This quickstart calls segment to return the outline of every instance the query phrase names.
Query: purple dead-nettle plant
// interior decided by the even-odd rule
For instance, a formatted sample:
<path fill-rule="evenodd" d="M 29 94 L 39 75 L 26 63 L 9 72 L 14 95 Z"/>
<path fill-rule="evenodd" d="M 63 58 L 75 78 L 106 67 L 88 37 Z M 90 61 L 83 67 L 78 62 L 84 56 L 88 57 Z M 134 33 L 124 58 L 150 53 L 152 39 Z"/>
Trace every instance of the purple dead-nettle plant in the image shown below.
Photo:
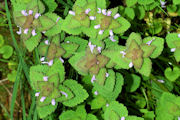
<path fill-rule="evenodd" d="M 96 79 L 95 75 L 93 75 L 91 79 L 91 83 L 95 83 L 94 82 Z"/>

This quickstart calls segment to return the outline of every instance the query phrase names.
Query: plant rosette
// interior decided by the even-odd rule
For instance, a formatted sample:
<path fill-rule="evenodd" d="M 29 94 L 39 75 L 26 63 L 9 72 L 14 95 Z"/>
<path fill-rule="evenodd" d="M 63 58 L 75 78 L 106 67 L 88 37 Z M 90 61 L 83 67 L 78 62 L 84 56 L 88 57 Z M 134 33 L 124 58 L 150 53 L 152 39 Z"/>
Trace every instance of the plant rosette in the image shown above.
<path fill-rule="evenodd" d="M 74 80 L 68 79 L 70 80 L 64 80 L 65 76 L 64 66 L 60 60 L 56 59 L 53 65 L 49 67 L 48 65 L 42 65 L 32 66 L 30 69 L 30 83 L 32 87 L 36 92 L 35 95 L 37 98 L 36 103 L 37 101 L 37 110 L 40 117 L 41 118 L 43 118 L 50 114 L 56 109 L 58 102 L 60 102 L 64 105 L 69 107 L 73 107 L 81 103 L 88 97 L 88 93 L 83 88 L 83 87 Z"/>
<path fill-rule="evenodd" d="M 57 27 L 57 23 L 59 25 L 58 21 L 60 20 L 60 17 L 53 13 L 49 13 L 43 14 L 45 10 L 43 3 L 39 1 L 33 0 L 33 1 L 24 5 L 24 7 L 21 7 L 17 4 L 14 5 L 14 9 L 15 9 L 13 12 L 15 24 L 19 27 L 19 31 L 17 31 L 17 34 L 19 34 L 25 45 L 30 52 L 38 45 L 42 37 L 42 34 L 40 33 L 44 33 L 46 36 L 46 32 L 47 32 L 47 36 L 49 36 L 49 32 L 53 33 L 51 34 L 56 34 L 53 29 L 56 29 L 53 27 Z M 58 32 L 57 33 L 61 32 L 61 29 L 57 29 Z M 15 8 L 16 7 L 18 8 Z"/>
<path fill-rule="evenodd" d="M 154 58 L 158 57 L 161 53 L 163 49 L 164 45 L 164 39 L 157 37 L 149 37 L 142 39 L 140 35 L 136 33 L 131 33 L 126 43 L 126 47 L 122 46 L 117 46 L 113 48 L 109 48 L 105 51 L 103 52 L 103 56 L 104 55 L 111 58 L 110 61 L 109 67 L 114 67 L 117 69 L 128 69 L 134 67 L 137 71 L 143 75 L 148 76 L 149 76 L 151 72 L 152 64 L 150 58 Z"/>
<path fill-rule="evenodd" d="M 102 50 L 102 47 L 97 47 L 99 46 L 94 45 L 90 42 L 89 42 L 87 47 L 85 51 L 78 52 L 73 56 L 69 59 L 69 63 L 77 70 L 79 74 L 84 75 L 88 75 L 90 73 L 92 75 L 98 74 L 99 70 L 105 67 L 109 60 L 109 58 L 101 54 Z"/>

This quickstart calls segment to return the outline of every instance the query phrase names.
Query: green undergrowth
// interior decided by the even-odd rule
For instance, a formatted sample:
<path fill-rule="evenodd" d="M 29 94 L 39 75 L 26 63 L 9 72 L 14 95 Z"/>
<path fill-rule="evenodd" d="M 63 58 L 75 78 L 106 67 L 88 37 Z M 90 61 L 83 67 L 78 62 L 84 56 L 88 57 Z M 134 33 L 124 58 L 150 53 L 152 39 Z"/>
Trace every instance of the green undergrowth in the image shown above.
<path fill-rule="evenodd" d="M 5 6 L 0 6 L 3 12 L 0 12 L 4 16 L 0 16 L 0 23 L 5 29 L 9 29 L 12 40 L 9 41 L 5 34 L 0 34 L 0 61 L 8 63 L 11 73 L 5 72 L 4 73 L 8 81 L 14 84 L 13 87 L 10 105 L 10 110 L 1 104 L 5 119 L 10 119 L 37 120 L 41 119 L 46 120 L 145 120 L 180 120 L 180 114 L 180 28 L 178 19 L 180 15 L 180 2 L 177 0 L 126 0 L 119 1 L 107 0 L 25 0 L 13 0 L 9 1 L 5 0 Z M 16 116 L 18 104 L 21 112 L 20 116 Z"/>

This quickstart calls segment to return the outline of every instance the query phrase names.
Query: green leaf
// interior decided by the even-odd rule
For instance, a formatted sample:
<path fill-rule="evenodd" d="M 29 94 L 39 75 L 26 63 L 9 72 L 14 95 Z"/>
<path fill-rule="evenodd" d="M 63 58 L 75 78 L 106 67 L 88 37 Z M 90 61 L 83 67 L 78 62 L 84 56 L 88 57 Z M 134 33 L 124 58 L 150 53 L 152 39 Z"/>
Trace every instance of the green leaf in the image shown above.
<path fill-rule="evenodd" d="M 175 5 L 179 5 L 180 3 L 180 1 L 178 0 L 173 0 L 173 4 Z"/>
<path fill-rule="evenodd" d="M 32 52 L 38 45 L 42 37 L 41 33 L 37 33 L 37 35 L 33 36 L 27 40 L 25 41 L 25 45 L 29 52 Z"/>
<path fill-rule="evenodd" d="M 126 6 L 124 13 L 128 19 L 133 20 L 135 16 L 135 13 L 133 8 L 127 7 Z"/>
<path fill-rule="evenodd" d="M 76 54 L 69 59 L 69 63 L 73 66 L 73 68 L 77 70 L 78 73 L 84 76 L 88 74 L 88 70 L 85 66 L 84 68 L 85 63 L 86 62 L 81 60 L 84 56 L 85 58 L 85 53 L 86 55 L 85 51 L 81 51 L 83 52 L 74 53 Z"/>
<path fill-rule="evenodd" d="M 76 23 L 71 23 L 72 17 L 73 16 L 69 15 L 64 19 L 66 20 L 63 20 L 62 29 L 63 30 L 69 34 L 75 35 L 79 35 L 82 31 L 82 27 L 80 27 L 72 28 L 72 25 L 80 24 L 79 23 L 77 20 L 76 22 L 74 21 Z"/>
<path fill-rule="evenodd" d="M 124 80 L 122 75 L 120 73 L 116 73 L 116 79 L 113 84 L 114 84 L 114 88 L 112 92 L 109 88 L 106 87 L 109 85 L 105 85 L 109 83 L 108 81 L 106 84 L 106 81 L 104 86 L 100 85 L 95 82 L 93 85 L 95 90 L 101 95 L 109 101 L 111 101 L 115 100 L 118 96 L 122 89 L 122 85 L 124 84 Z M 112 74 L 111 75 L 112 77 Z"/>
<path fill-rule="evenodd" d="M 17 71 L 15 70 L 10 73 L 8 73 L 7 77 L 9 81 L 14 82 L 15 82 L 17 73 Z"/>
<path fill-rule="evenodd" d="M 105 9 L 106 7 L 106 0 L 96 0 L 97 4 L 97 8 Z"/>
<path fill-rule="evenodd" d="M 176 51 L 174 52 L 174 56 L 177 62 L 179 62 L 180 60 L 180 48 L 176 49 Z"/>
<path fill-rule="evenodd" d="M 176 48 L 175 43 L 174 45 L 174 41 L 178 40 L 179 42 L 180 38 L 178 37 L 178 33 L 169 33 L 168 35 L 167 33 L 166 40 L 167 43 L 169 48 Z"/>
<path fill-rule="evenodd" d="M 47 6 L 48 13 L 49 12 L 53 12 L 57 7 L 58 6 L 56 2 L 54 1 L 56 0 L 43 0 L 43 1 L 45 5 L 46 6 Z"/>
<path fill-rule="evenodd" d="M 142 42 L 142 39 L 140 34 L 138 33 L 136 33 L 132 32 L 129 36 L 128 40 L 127 38 L 126 46 L 129 47 L 131 43 L 132 39 L 133 41 L 134 39 L 139 46 Z"/>
<path fill-rule="evenodd" d="M 38 28 L 38 31 L 46 31 L 53 27 L 56 23 L 50 18 L 48 16 L 44 15 L 42 16 L 39 17 L 39 18 L 41 25 L 42 26 Z"/>
<path fill-rule="evenodd" d="M 148 77 L 150 75 L 152 67 L 152 63 L 150 59 L 148 58 L 144 58 L 144 59 L 141 69 L 137 70 L 139 69 L 136 69 L 139 73 L 143 75 Z"/>
<path fill-rule="evenodd" d="M 133 92 L 137 90 L 137 88 L 139 88 L 141 80 L 142 79 L 138 76 L 134 74 L 127 74 L 124 79 L 127 80 L 125 82 L 127 85 L 126 90 L 129 92 Z"/>
<path fill-rule="evenodd" d="M 156 120 L 177 120 L 178 118 L 179 115 L 180 117 L 180 98 L 179 96 L 177 97 L 174 95 L 170 93 L 164 92 L 159 100 L 157 101 L 156 114 L 157 117 Z"/>
<path fill-rule="evenodd" d="M 117 47 L 112 46 L 112 47 L 108 49 L 103 51 L 102 54 L 108 57 L 109 59 L 110 57 L 110 62 L 111 62 L 118 66 L 118 69 L 123 68 L 124 69 L 128 69 L 129 67 L 130 60 L 124 57 L 123 59 L 121 52 L 120 54 L 120 51 L 124 51 L 125 49 L 125 47 L 123 46 L 115 46 Z"/>
<path fill-rule="evenodd" d="M 137 0 L 126 0 L 126 4 L 129 8 L 130 7 L 134 6 L 137 2 Z"/>
<path fill-rule="evenodd" d="M 66 80 L 63 84 L 67 87 L 73 92 L 74 96 L 73 98 L 67 101 L 66 101 L 62 103 L 66 106 L 73 107 L 81 103 L 88 98 L 89 95 L 88 94 L 86 91 L 87 90 L 82 89 L 84 88 L 74 80 Z"/>
<path fill-rule="evenodd" d="M 58 34 L 61 33 L 62 27 L 61 27 L 63 23 L 63 19 L 56 14 L 54 13 L 46 13 L 45 15 L 53 20 L 55 24 L 53 24 L 55 25 L 51 27 L 53 28 L 48 29 L 45 33 L 46 36 L 53 36 Z"/>
<path fill-rule="evenodd" d="M 107 120 L 112 120 L 110 119 L 117 120 L 121 119 L 121 117 L 125 117 L 128 116 L 128 111 L 126 107 L 122 104 L 117 102 L 118 101 L 111 101 L 113 102 L 109 103 L 109 105 L 105 110 L 104 115 L 104 119 Z M 116 115 L 117 117 L 118 115 L 118 119 L 114 119 L 112 118 L 117 118 Z M 112 113 L 113 110 L 113 115 Z"/>
<path fill-rule="evenodd" d="M 78 115 L 76 114 L 77 113 L 71 110 L 69 110 L 64 112 L 59 116 L 59 120 L 74 120 L 72 119 L 76 120 L 80 120 Z"/>
<path fill-rule="evenodd" d="M 162 53 L 164 46 L 164 39 L 159 37 L 147 37 L 143 39 L 143 43 L 147 43 L 147 42 L 152 40 L 152 41 L 151 45 L 154 46 L 156 46 L 155 50 L 153 52 L 150 57 L 152 58 L 156 58 Z"/>
<path fill-rule="evenodd" d="M 5 45 L 1 47 L 0 50 L 0 54 L 2 54 L 2 56 L 4 59 L 8 59 L 12 56 L 13 52 L 13 48 L 12 47 L 8 45 Z"/>
<path fill-rule="evenodd" d="M 138 0 L 138 3 L 142 5 L 148 5 L 154 2 L 154 0 Z"/>
<path fill-rule="evenodd" d="M 142 20 L 145 16 L 145 10 L 143 6 L 138 6 L 135 8 L 135 12 L 137 15 L 138 19 Z"/>
<path fill-rule="evenodd" d="M 44 118 L 51 114 L 53 112 L 54 112 L 57 107 L 57 103 L 55 106 L 51 105 L 44 106 L 42 107 L 38 107 L 36 108 L 39 116 L 40 118 Z"/>
<path fill-rule="evenodd" d="M 142 49 L 144 53 L 143 52 L 143 57 L 150 57 L 148 56 L 152 55 L 153 52 L 156 48 L 156 46 L 144 44 L 142 44 L 141 46 L 141 50 Z"/>
<path fill-rule="evenodd" d="M 113 30 L 114 33 L 118 34 L 123 33 L 129 29 L 131 25 L 125 18 L 121 17 L 120 17 L 116 19 L 118 21 L 120 25 L 121 26 Z"/>
<path fill-rule="evenodd" d="M 128 116 L 124 119 L 129 120 L 145 120 L 143 118 L 134 116 Z"/>
<path fill-rule="evenodd" d="M 101 96 L 97 96 L 96 98 L 92 100 L 90 104 L 91 104 L 91 109 L 99 109 L 106 105 L 106 100 Z"/>
<path fill-rule="evenodd" d="M 52 74 L 58 73 L 59 74 L 60 82 L 61 83 L 64 81 L 65 77 L 65 70 L 62 62 L 58 59 L 56 60 L 54 60 L 54 62 L 52 66 L 51 66 L 46 74 L 49 76 L 54 75 Z"/>
<path fill-rule="evenodd" d="M 89 120 L 98 120 L 95 115 L 91 114 L 88 114 L 86 119 Z"/>
<path fill-rule="evenodd" d="M 62 43 L 62 45 L 61 43 L 62 49 L 63 47 L 66 52 L 63 56 L 64 58 L 68 58 L 72 56 L 78 48 L 80 46 L 78 44 L 72 43 Z"/>
<path fill-rule="evenodd" d="M 180 69 L 178 67 L 174 67 L 173 70 L 169 67 L 167 68 L 166 69 L 164 73 L 167 79 L 172 82 L 176 82 L 175 81 L 180 75 Z"/>
<path fill-rule="evenodd" d="M 69 36 L 65 38 L 67 39 L 63 40 L 66 42 L 70 41 L 69 42 L 75 43 L 79 45 L 79 49 L 78 47 L 77 52 L 84 51 L 85 51 L 86 47 L 87 47 L 88 41 L 79 37 L 73 36 Z"/>
<path fill-rule="evenodd" d="M 73 5 L 79 5 L 77 6 L 84 7 L 87 3 L 87 1 L 85 0 L 76 0 L 75 4 Z"/>

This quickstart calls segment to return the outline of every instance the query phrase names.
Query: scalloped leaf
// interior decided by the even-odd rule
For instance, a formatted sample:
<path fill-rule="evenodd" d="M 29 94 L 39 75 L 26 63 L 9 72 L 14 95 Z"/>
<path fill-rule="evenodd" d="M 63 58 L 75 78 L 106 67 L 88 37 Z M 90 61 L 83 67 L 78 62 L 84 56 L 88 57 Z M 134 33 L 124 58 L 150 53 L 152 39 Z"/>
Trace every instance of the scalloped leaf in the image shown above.
<path fill-rule="evenodd" d="M 126 69 L 130 68 L 129 67 L 130 60 L 126 58 L 123 58 L 121 53 L 120 52 L 120 51 L 124 51 L 125 49 L 125 47 L 123 46 L 115 46 L 117 47 L 113 46 L 112 47 L 108 49 L 103 51 L 102 54 L 110 58 L 110 62 L 111 62 L 115 63 L 118 67 L 120 69 L 121 68 Z"/>
<path fill-rule="evenodd" d="M 38 31 L 46 31 L 53 27 L 56 23 L 49 17 L 45 15 L 43 15 L 39 17 L 40 23 L 41 23 L 41 27 L 37 28 Z"/>
<path fill-rule="evenodd" d="M 157 115 L 156 120 L 173 120 L 178 119 L 178 116 L 180 116 L 180 98 L 179 96 L 177 97 L 173 94 L 165 92 L 164 92 L 159 100 L 157 101 L 156 114 Z"/>
<path fill-rule="evenodd" d="M 129 36 L 129 37 L 126 42 L 126 46 L 129 47 L 131 43 L 132 39 L 133 41 L 134 39 L 139 46 L 142 42 L 142 39 L 140 34 L 138 33 L 136 33 L 132 32 Z"/>
<path fill-rule="evenodd" d="M 177 62 L 180 62 L 180 48 L 177 48 L 175 52 L 174 51 L 174 56 Z"/>
<path fill-rule="evenodd" d="M 177 67 L 173 67 L 173 70 L 169 67 L 165 69 L 164 73 L 167 79 L 172 82 L 175 82 L 176 79 L 180 77 L 180 69 Z"/>
<path fill-rule="evenodd" d="M 48 12 L 54 12 L 58 5 L 57 4 L 55 1 L 56 0 L 43 0 L 43 1 L 45 5 L 46 7 L 47 5 Z"/>
<path fill-rule="evenodd" d="M 144 58 L 144 59 L 141 69 L 136 69 L 139 73 L 143 75 L 148 77 L 150 75 L 152 67 L 152 63 L 150 59 L 148 58 Z"/>
<path fill-rule="evenodd" d="M 82 84 L 78 84 L 75 80 L 68 79 L 70 80 L 66 80 L 63 84 L 64 85 L 67 87 L 73 92 L 74 96 L 73 98 L 62 103 L 66 106 L 73 107 L 81 103 L 88 98 L 89 95 L 88 94 L 85 89 L 80 85 Z"/>
<path fill-rule="evenodd" d="M 56 14 L 54 13 L 46 13 L 45 15 L 52 19 L 54 22 L 55 23 L 53 27 L 52 25 L 52 28 L 48 29 L 45 33 L 45 35 L 49 37 L 49 36 L 53 36 L 58 34 L 61 33 L 62 27 L 61 27 L 63 23 L 63 19 Z"/>
<path fill-rule="evenodd" d="M 148 5 L 154 2 L 154 0 L 138 0 L 138 3 L 142 5 Z"/>
<path fill-rule="evenodd" d="M 107 82 L 106 84 L 106 81 L 104 86 L 100 85 L 99 84 L 95 82 L 93 85 L 95 90 L 97 90 L 97 92 L 109 101 L 111 101 L 115 100 L 118 96 L 122 89 L 122 85 L 124 84 L 124 80 L 122 75 L 120 73 L 116 73 L 116 78 L 113 84 L 114 84 L 114 88 L 112 92 L 108 87 L 107 89 L 108 85 L 105 85 L 109 83 Z M 108 77 L 113 77 L 112 75 L 113 75 L 112 73 L 111 75 L 111 76 Z"/>
<path fill-rule="evenodd" d="M 174 45 L 174 41 L 179 40 L 180 40 L 179 36 L 178 38 L 178 33 L 169 33 L 168 35 L 167 33 L 166 40 L 167 43 L 169 48 L 176 48 L 175 43 Z"/>
<path fill-rule="evenodd" d="M 97 8 L 105 9 L 106 7 L 106 0 L 96 0 L 97 4 Z"/>
<path fill-rule="evenodd" d="M 78 47 L 77 52 L 84 51 L 85 51 L 86 48 L 88 44 L 88 41 L 79 37 L 73 36 L 69 36 L 65 38 L 67 39 L 63 40 L 66 42 L 70 41 L 69 42 L 75 43 L 79 45 L 79 49 Z"/>
<path fill-rule="evenodd" d="M 51 105 L 44 106 L 42 107 L 38 107 L 36 108 L 39 116 L 40 118 L 44 118 L 48 116 L 49 115 L 54 112 L 57 107 L 57 103 L 55 106 Z"/>
<path fill-rule="evenodd" d="M 42 37 L 41 33 L 37 33 L 37 35 L 33 36 L 27 40 L 25 41 L 25 45 L 29 52 L 32 52 L 38 45 Z"/>
<path fill-rule="evenodd" d="M 145 120 L 143 118 L 135 116 L 128 116 L 124 118 L 127 120 Z"/>
<path fill-rule="evenodd" d="M 156 58 L 162 53 L 164 46 L 164 39 L 159 37 L 148 37 L 147 37 L 143 39 L 143 43 L 146 43 L 152 40 L 153 40 L 151 44 L 151 45 L 156 46 L 155 50 L 153 52 L 150 57 L 152 58 Z M 152 39 L 154 38 L 154 40 Z"/>
<path fill-rule="evenodd" d="M 107 120 L 112 120 L 110 119 L 117 120 L 121 119 L 121 117 L 125 117 L 128 116 L 128 111 L 126 107 L 122 104 L 117 102 L 118 101 L 112 101 L 109 105 L 105 110 L 104 115 L 104 119 Z M 117 119 L 113 119 L 114 118 L 118 118 Z"/>
<path fill-rule="evenodd" d="M 137 2 L 137 0 L 126 0 L 126 4 L 129 8 L 130 7 L 134 6 Z"/>
<path fill-rule="evenodd" d="M 133 92 L 137 90 L 137 88 L 139 88 L 141 80 L 142 79 L 138 76 L 134 74 L 127 74 L 124 79 L 126 80 L 125 83 L 126 84 L 127 84 L 126 90 L 129 92 Z"/>
<path fill-rule="evenodd" d="M 97 96 L 96 98 L 91 101 L 90 106 L 91 104 L 91 108 L 92 110 L 95 109 L 99 109 L 106 105 L 106 100 L 101 96 Z"/>
<path fill-rule="evenodd" d="M 63 47 L 66 52 L 63 56 L 64 58 L 68 58 L 72 56 L 78 48 L 80 46 L 78 44 L 72 43 L 61 43 L 62 49 Z"/>
<path fill-rule="evenodd" d="M 119 23 L 120 25 L 121 26 L 113 30 L 114 33 L 119 34 L 123 33 L 129 29 L 131 25 L 125 18 L 121 17 L 120 17 L 116 19 Z"/>

